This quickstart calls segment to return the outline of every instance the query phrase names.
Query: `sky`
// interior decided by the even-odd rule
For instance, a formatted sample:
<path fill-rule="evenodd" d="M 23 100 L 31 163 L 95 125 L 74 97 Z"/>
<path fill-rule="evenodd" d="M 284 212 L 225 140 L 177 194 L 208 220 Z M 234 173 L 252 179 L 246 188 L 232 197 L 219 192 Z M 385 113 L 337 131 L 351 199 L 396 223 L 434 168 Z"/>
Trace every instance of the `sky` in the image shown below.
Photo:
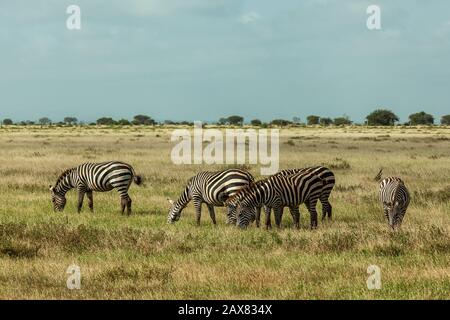
<path fill-rule="evenodd" d="M 234 114 L 242 115 L 246 121 L 257 118 L 266 121 L 277 118 L 290 119 L 297 117 L 304 121 L 311 114 L 335 118 L 344 114 L 361 123 L 367 114 L 378 108 L 386 108 L 394 111 L 405 122 L 409 114 L 423 110 L 432 114 L 438 119 L 445 114 L 450 114 L 450 1 L 390 0 L 369 1 L 361 0 L 306 0 L 300 1 L 240 0 L 17 0 L 0 0 L 0 119 L 11 118 L 15 121 L 35 120 L 45 116 L 57 122 L 70 115 L 89 122 L 103 116 L 132 119 L 135 114 L 147 114 L 158 120 L 196 120 L 211 121 Z M 81 10 L 81 30 L 70 30 L 66 28 L 67 6 L 77 4 Z M 381 8 L 381 30 L 368 30 L 366 8 L 373 3 Z"/>

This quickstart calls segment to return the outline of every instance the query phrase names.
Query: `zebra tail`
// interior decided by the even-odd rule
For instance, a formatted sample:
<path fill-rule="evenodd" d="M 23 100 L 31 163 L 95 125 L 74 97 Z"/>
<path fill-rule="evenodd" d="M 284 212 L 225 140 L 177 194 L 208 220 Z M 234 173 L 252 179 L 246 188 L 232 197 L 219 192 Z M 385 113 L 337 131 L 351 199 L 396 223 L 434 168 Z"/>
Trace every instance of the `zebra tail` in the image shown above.
<path fill-rule="evenodd" d="M 141 185 L 143 181 L 142 176 L 138 175 L 134 175 L 133 180 L 135 184 L 140 185 Z"/>

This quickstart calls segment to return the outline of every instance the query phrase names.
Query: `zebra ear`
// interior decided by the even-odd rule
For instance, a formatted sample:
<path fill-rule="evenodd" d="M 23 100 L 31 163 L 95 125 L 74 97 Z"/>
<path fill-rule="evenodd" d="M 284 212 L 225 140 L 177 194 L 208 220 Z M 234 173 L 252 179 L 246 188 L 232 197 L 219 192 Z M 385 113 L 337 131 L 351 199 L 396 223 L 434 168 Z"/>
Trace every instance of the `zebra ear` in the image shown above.
<path fill-rule="evenodd" d="M 167 200 L 170 204 L 171 205 L 173 206 L 174 205 L 174 201 L 169 198 L 167 198 Z"/>
<path fill-rule="evenodd" d="M 52 193 L 53 191 L 53 186 L 51 185 L 50 184 L 49 189 Z"/>
<path fill-rule="evenodd" d="M 375 177 L 374 180 L 379 182 L 379 180 L 380 182 L 382 177 L 383 171 L 382 167 L 379 172 Z"/>

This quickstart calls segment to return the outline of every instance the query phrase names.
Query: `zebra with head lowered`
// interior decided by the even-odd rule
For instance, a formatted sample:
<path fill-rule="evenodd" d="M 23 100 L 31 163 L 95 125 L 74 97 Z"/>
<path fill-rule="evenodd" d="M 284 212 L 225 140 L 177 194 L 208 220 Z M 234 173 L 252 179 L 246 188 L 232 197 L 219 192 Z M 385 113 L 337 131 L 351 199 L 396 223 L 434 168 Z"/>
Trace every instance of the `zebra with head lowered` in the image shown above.
<path fill-rule="evenodd" d="M 78 214 L 81 210 L 84 197 L 87 194 L 89 209 L 93 212 L 93 191 L 104 192 L 109 191 L 116 188 L 121 198 L 121 203 L 122 215 L 127 208 L 127 214 L 131 215 L 131 205 L 132 201 L 128 194 L 128 189 L 133 181 L 139 186 L 142 180 L 140 176 L 135 174 L 134 170 L 131 165 L 117 161 L 101 163 L 85 163 L 73 168 L 67 170 L 62 173 L 57 180 L 55 186 L 50 186 L 54 211 L 63 211 L 66 204 L 66 193 L 71 189 L 76 188 L 78 192 Z"/>
<path fill-rule="evenodd" d="M 407 188 L 404 182 L 399 177 L 389 177 L 382 179 L 382 168 L 374 179 L 380 183 L 379 195 L 383 208 L 384 215 L 388 221 L 390 227 L 394 230 L 398 229 L 401 225 L 410 201 L 410 196 Z"/>
<path fill-rule="evenodd" d="M 248 226 L 255 218 L 256 208 L 264 205 L 269 212 L 266 216 L 270 218 L 270 209 L 274 211 L 276 226 L 280 229 L 283 208 L 288 206 L 294 219 L 295 226 L 299 228 L 300 213 L 298 208 L 300 204 L 305 203 L 311 216 L 311 228 L 317 228 L 317 216 L 316 205 L 326 181 L 324 181 L 316 173 L 307 171 L 286 176 L 280 175 L 276 175 L 252 184 L 227 200 L 226 205 L 237 206 L 237 223 L 239 227 L 244 228 Z M 269 227 L 269 222 L 266 218 L 266 229 Z"/>
<path fill-rule="evenodd" d="M 250 184 L 254 179 L 250 173 L 239 169 L 230 169 L 225 171 L 211 172 L 205 171 L 197 174 L 189 180 L 183 192 L 177 201 L 167 199 L 171 205 L 168 215 L 168 222 L 172 223 L 179 220 L 182 211 L 192 199 L 195 208 L 197 225 L 200 225 L 201 211 L 202 203 L 206 203 L 213 224 L 216 224 L 214 206 L 224 206 L 224 202 L 228 197 L 233 196 L 236 192 Z M 228 224 L 230 220 L 230 208 L 227 209 Z"/>
<path fill-rule="evenodd" d="M 332 206 L 329 200 L 330 194 L 334 187 L 335 183 L 335 176 L 333 172 L 329 169 L 323 166 L 317 166 L 313 167 L 310 167 L 298 169 L 286 169 L 279 172 L 274 175 L 288 176 L 293 174 L 305 172 L 314 172 L 325 182 L 320 195 L 319 199 L 322 205 L 322 220 L 324 220 L 327 216 L 330 221 L 332 218 Z M 260 210 L 257 210 L 256 215 L 256 223 L 259 228 L 260 222 Z M 269 220 L 269 226 L 271 226 L 270 215 L 270 211 L 266 212 L 266 214 L 269 214 L 269 217 L 266 216 L 266 221 Z"/>

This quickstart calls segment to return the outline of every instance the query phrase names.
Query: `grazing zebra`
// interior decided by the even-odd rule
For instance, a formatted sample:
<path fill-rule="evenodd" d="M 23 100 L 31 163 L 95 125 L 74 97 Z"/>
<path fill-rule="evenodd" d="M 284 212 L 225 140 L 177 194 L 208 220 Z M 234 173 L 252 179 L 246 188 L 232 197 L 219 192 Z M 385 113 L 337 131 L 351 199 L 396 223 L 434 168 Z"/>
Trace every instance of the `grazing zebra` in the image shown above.
<path fill-rule="evenodd" d="M 127 214 L 131 215 L 131 205 L 132 201 L 128 194 L 128 190 L 133 180 L 139 186 L 142 180 L 140 176 L 135 174 L 134 170 L 131 165 L 122 162 L 114 161 L 100 163 L 85 163 L 65 171 L 60 175 L 55 185 L 50 187 L 54 211 L 63 211 L 66 203 L 66 199 L 65 194 L 71 189 L 76 188 L 78 192 L 78 214 L 81 210 L 85 193 L 88 198 L 88 204 L 92 213 L 93 209 L 93 191 L 105 192 L 114 189 L 118 190 L 121 200 L 122 215 L 127 207 Z"/>
<path fill-rule="evenodd" d="M 318 175 L 321 179 L 325 181 L 322 191 L 320 195 L 319 199 L 322 205 L 322 220 L 324 220 L 327 216 L 330 221 L 332 218 L 332 206 L 329 201 L 329 197 L 331 192 L 334 187 L 335 183 L 335 177 L 333 172 L 327 168 L 323 166 L 317 166 L 313 167 L 310 167 L 298 169 L 286 169 L 279 172 L 274 175 L 278 175 L 287 176 L 293 174 L 305 172 L 313 172 Z M 259 228 L 260 216 L 259 212 L 261 211 L 257 210 L 256 215 L 256 223 Z M 266 211 L 266 213 L 270 216 L 265 218 L 269 220 L 269 226 L 271 226 L 270 215 L 270 211 Z"/>
<path fill-rule="evenodd" d="M 322 204 L 322 220 L 324 220 L 327 216 L 331 221 L 332 217 L 332 206 L 329 201 L 329 197 L 331 192 L 334 187 L 335 183 L 335 177 L 332 171 L 325 167 L 321 166 L 317 166 L 313 167 L 309 167 L 300 169 L 289 169 L 283 170 L 270 177 L 271 178 L 279 175 L 283 176 L 287 176 L 298 173 L 307 172 L 313 172 L 317 174 L 321 179 L 325 181 L 322 191 L 319 198 Z M 270 228 L 271 227 L 270 210 L 267 208 L 265 208 L 266 218 L 266 222 Z M 259 227 L 260 225 L 260 215 L 261 211 L 260 208 L 257 208 L 256 215 L 256 226 Z M 236 212 L 235 207 L 230 207 L 233 209 L 231 215 L 236 222 Z"/>
<path fill-rule="evenodd" d="M 389 177 L 382 179 L 382 168 L 374 179 L 380 183 L 379 194 L 385 216 L 388 221 L 390 227 L 394 230 L 400 227 L 405 214 L 407 209 L 410 202 L 410 196 L 407 188 L 404 183 L 400 178 L 396 177 Z"/>
<path fill-rule="evenodd" d="M 311 228 L 317 228 L 317 218 L 316 205 L 325 183 L 315 172 L 309 171 L 305 171 L 287 176 L 277 175 L 271 177 L 252 184 L 227 200 L 226 205 L 237 206 L 237 223 L 239 227 L 244 228 L 248 226 L 255 216 L 255 208 L 265 205 L 269 214 L 266 214 L 266 228 L 269 228 L 270 210 L 274 209 L 275 220 L 277 227 L 281 228 L 281 219 L 284 206 L 288 206 L 294 219 L 295 226 L 299 228 L 300 213 L 298 208 L 301 203 L 305 203 L 311 216 Z"/>
<path fill-rule="evenodd" d="M 242 188 L 248 185 L 255 180 L 252 175 L 245 171 L 237 169 L 231 169 L 217 172 L 201 172 L 190 178 L 183 192 L 177 201 L 167 199 L 171 205 L 168 215 L 168 222 L 172 223 L 179 220 L 182 211 L 192 199 L 195 208 L 197 225 L 200 225 L 201 211 L 201 204 L 206 202 L 213 224 L 216 224 L 214 206 L 224 206 L 224 202 L 228 197 L 233 195 Z M 230 220 L 230 207 L 227 213 L 229 223 Z"/>

